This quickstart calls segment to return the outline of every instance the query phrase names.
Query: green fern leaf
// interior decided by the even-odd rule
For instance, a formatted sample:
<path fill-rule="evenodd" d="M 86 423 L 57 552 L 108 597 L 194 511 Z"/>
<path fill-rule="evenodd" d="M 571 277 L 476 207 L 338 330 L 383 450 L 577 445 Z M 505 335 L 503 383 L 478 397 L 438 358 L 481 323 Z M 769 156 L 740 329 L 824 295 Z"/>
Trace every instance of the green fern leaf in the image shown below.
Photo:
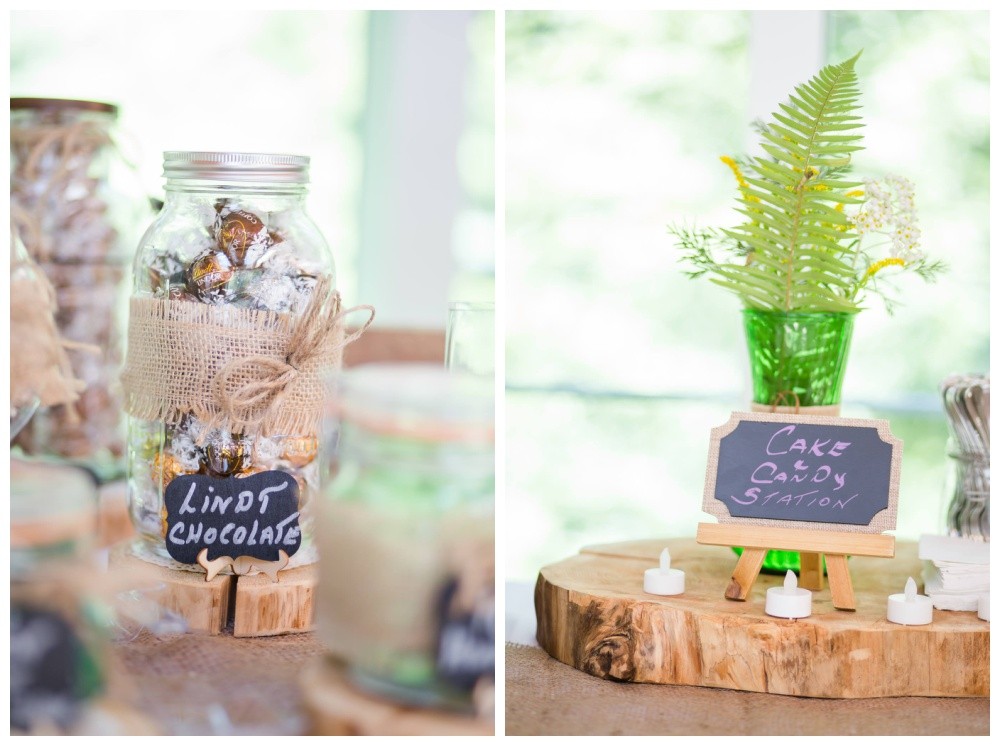
<path fill-rule="evenodd" d="M 746 264 L 717 264 L 712 269 L 715 283 L 736 293 L 747 307 L 778 311 L 822 311 L 855 312 L 860 310 L 851 297 L 856 286 L 854 264 L 857 238 L 842 211 L 844 205 L 863 201 L 846 194 L 860 185 L 843 177 L 855 152 L 861 150 L 858 82 L 854 68 L 860 53 L 847 61 L 823 68 L 813 79 L 799 86 L 762 131 L 762 149 L 770 158 L 752 158 L 740 193 L 738 210 L 747 221 L 723 234 L 751 250 Z"/>

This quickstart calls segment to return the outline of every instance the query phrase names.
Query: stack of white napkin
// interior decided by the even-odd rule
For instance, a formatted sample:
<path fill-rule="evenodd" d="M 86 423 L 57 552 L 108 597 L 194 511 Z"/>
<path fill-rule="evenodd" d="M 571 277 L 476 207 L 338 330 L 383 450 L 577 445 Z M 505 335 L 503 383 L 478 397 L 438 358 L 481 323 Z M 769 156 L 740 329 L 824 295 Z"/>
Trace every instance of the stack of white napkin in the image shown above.
<path fill-rule="evenodd" d="M 924 560 L 923 577 L 926 595 L 932 599 L 934 607 L 942 610 L 977 611 L 979 597 L 989 593 L 989 543 L 956 537 L 925 535 L 919 539 L 919 558 Z"/>

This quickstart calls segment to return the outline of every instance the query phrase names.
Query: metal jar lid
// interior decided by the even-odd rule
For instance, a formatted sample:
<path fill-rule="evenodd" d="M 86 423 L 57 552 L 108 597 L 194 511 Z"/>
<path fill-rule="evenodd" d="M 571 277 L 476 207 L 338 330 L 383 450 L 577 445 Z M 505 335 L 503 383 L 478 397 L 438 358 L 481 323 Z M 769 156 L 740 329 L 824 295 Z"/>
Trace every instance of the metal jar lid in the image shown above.
<path fill-rule="evenodd" d="M 166 151 L 164 155 L 164 174 L 165 178 L 254 182 L 266 182 L 288 184 L 308 184 L 309 157 L 296 155 L 230 152 Z"/>
<path fill-rule="evenodd" d="M 38 110 L 58 112 L 65 111 L 90 111 L 107 113 L 117 116 L 119 110 L 116 105 L 104 102 L 85 100 L 46 98 L 26 97 L 11 97 L 10 102 L 10 111 L 25 110 Z"/>

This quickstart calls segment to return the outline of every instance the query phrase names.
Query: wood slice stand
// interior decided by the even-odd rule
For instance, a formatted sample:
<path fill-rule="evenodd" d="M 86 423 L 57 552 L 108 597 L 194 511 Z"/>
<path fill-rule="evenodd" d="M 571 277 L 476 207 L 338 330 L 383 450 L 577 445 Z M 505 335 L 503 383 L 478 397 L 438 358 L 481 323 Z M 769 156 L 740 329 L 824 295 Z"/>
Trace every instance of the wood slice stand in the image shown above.
<path fill-rule="evenodd" d="M 661 539 L 586 547 L 580 554 L 541 569 L 535 591 L 538 642 L 553 658 L 595 676 L 620 681 L 691 685 L 820 698 L 859 698 L 901 696 L 989 697 L 989 625 L 970 612 L 935 611 L 931 625 L 904 627 L 885 620 L 888 594 L 901 592 L 908 577 L 921 578 L 915 543 L 897 542 L 895 559 L 854 557 L 850 560 L 856 599 L 856 612 L 836 611 L 829 590 L 814 592 L 812 617 L 794 621 L 769 617 L 763 612 L 766 589 L 782 583 L 782 576 L 759 576 L 745 602 L 726 600 L 721 592 L 730 580 L 735 556 L 729 548 L 699 545 L 692 539 Z M 686 572 L 686 593 L 671 598 L 643 593 L 643 572 L 658 565 L 660 551 L 668 546 L 673 566 Z"/>
<path fill-rule="evenodd" d="M 427 709 L 420 709 L 398 704 L 356 689 L 341 666 L 328 658 L 313 661 L 302 674 L 301 685 L 305 706 L 311 721 L 310 735 L 380 735 L 387 736 L 420 735 L 446 736 L 463 735 L 493 736 L 494 732 L 493 718 L 486 719 Z"/>
<path fill-rule="evenodd" d="M 133 572 L 153 583 L 165 586 L 159 600 L 160 604 L 184 617 L 190 630 L 215 635 L 221 634 L 232 621 L 232 634 L 236 637 L 259 637 L 304 632 L 314 629 L 314 598 L 317 579 L 316 564 L 282 570 L 276 584 L 262 574 L 241 576 L 221 574 L 207 582 L 205 571 L 194 572 L 173 569 L 154 564 L 133 555 L 129 550 L 130 540 L 115 546 L 110 552 L 109 567 L 113 570 Z"/>

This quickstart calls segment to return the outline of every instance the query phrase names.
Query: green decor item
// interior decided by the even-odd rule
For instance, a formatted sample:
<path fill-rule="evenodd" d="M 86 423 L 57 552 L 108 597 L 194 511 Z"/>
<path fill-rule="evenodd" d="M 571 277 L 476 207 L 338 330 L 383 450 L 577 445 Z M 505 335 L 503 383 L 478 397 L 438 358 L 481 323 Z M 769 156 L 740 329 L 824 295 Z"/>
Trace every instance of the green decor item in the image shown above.
<path fill-rule="evenodd" d="M 833 405 L 839 403 L 854 319 L 854 315 L 846 313 L 790 313 L 745 309 L 743 313 L 753 387 L 753 402 L 766 405 L 783 404 L 805 407 Z"/>
<path fill-rule="evenodd" d="M 692 278 L 707 275 L 711 281 L 737 295 L 744 307 L 744 324 L 750 359 L 754 404 L 801 408 L 839 405 L 854 317 L 867 294 L 880 295 L 891 313 L 893 307 L 885 277 L 911 270 L 929 282 L 945 267 L 941 262 L 928 260 L 919 249 L 920 230 L 917 226 L 913 184 L 894 174 L 878 179 L 854 180 L 849 174 L 853 153 L 863 149 L 856 64 L 861 52 L 843 62 L 826 66 L 808 82 L 798 86 L 767 122 L 758 124 L 761 155 L 742 158 L 721 157 L 738 182 L 738 208 L 744 222 L 730 229 L 671 227 Z M 770 551 L 765 558 L 764 572 L 799 571 L 798 553 Z"/>
<path fill-rule="evenodd" d="M 775 550 L 769 550 L 766 554 L 762 568 L 762 572 L 768 574 L 784 575 L 789 569 L 798 574 L 800 570 L 800 553 L 795 551 Z M 733 550 L 738 556 L 742 555 L 743 549 L 734 546 Z M 822 560 L 823 571 L 826 572 L 825 556 Z"/>
<path fill-rule="evenodd" d="M 944 268 L 940 262 L 929 262 L 920 251 L 913 184 L 898 176 L 858 181 L 849 178 L 852 153 L 863 149 L 857 78 L 854 67 L 860 53 L 846 62 L 825 67 L 811 81 L 797 87 L 787 103 L 781 104 L 770 122 L 759 125 L 763 155 L 738 161 L 726 155 L 720 159 L 732 170 L 738 185 L 738 211 L 746 220 L 732 229 L 671 228 L 693 277 L 709 274 L 711 281 L 736 294 L 746 308 L 774 312 L 857 313 L 866 293 L 880 294 L 891 309 L 882 280 L 884 270 L 913 271 L 930 281 Z M 867 235 L 886 239 L 872 245 L 862 241 Z M 729 254 L 729 259 L 715 259 L 717 250 Z M 888 245 L 888 252 L 875 251 Z"/>

